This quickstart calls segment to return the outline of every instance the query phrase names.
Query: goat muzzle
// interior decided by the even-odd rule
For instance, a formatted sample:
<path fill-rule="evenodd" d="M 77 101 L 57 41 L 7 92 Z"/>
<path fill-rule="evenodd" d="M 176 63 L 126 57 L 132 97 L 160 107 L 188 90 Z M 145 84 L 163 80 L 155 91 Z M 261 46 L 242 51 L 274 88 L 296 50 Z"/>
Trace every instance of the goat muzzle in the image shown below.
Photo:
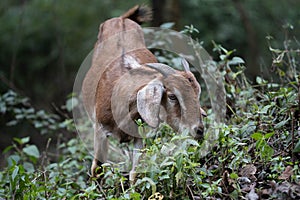
<path fill-rule="evenodd" d="M 193 129 L 195 136 L 193 137 L 197 140 L 201 140 L 203 138 L 204 134 L 204 127 L 202 123 L 201 124 Z"/>

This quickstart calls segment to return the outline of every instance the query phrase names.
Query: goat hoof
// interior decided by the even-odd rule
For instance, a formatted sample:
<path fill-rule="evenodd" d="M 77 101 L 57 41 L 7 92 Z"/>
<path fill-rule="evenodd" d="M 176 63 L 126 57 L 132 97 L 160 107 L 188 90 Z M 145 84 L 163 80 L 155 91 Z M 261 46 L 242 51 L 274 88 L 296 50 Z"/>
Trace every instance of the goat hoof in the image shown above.
<path fill-rule="evenodd" d="M 103 164 L 99 161 L 95 159 L 94 158 L 91 168 L 91 178 L 93 178 L 100 179 L 103 175 L 102 173 L 103 169 L 101 165 Z"/>

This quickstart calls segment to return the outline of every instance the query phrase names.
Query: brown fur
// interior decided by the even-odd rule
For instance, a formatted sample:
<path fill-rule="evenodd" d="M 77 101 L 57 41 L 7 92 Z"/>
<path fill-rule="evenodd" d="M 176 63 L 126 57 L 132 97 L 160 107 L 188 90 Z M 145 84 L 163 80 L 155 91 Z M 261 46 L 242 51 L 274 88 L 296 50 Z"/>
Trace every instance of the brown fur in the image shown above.
<path fill-rule="evenodd" d="M 95 95 L 97 86 L 102 74 L 106 69 L 111 67 L 111 62 L 117 59 L 122 55 L 127 53 L 132 50 L 140 49 L 140 50 L 148 52 L 145 45 L 143 34 L 141 27 L 135 22 L 122 16 L 121 17 L 113 18 L 106 21 L 100 25 L 99 30 L 98 39 L 96 43 L 94 48 L 94 52 L 92 60 L 92 65 L 85 77 L 83 82 L 82 91 L 83 99 L 85 108 L 92 119 L 92 115 L 95 103 Z M 148 56 L 147 61 L 152 60 L 151 62 L 156 62 L 155 57 L 151 53 L 147 53 Z"/>
<path fill-rule="evenodd" d="M 101 157 L 101 162 L 105 162 L 107 152 L 100 151 L 107 151 L 107 132 L 111 133 L 122 141 L 127 142 L 133 137 L 122 131 L 115 120 L 112 111 L 112 96 L 114 91 L 117 96 L 113 96 L 115 100 L 126 101 L 119 104 L 126 106 L 126 102 L 129 102 L 129 113 L 132 120 L 141 118 L 137 108 L 137 93 L 144 88 L 153 80 L 157 80 L 164 85 L 163 95 L 161 101 L 161 106 L 165 109 L 166 113 L 165 121 L 171 125 L 174 129 L 179 130 L 183 124 L 187 129 L 201 128 L 201 120 L 200 107 L 198 98 L 200 93 L 200 86 L 192 73 L 188 71 L 176 71 L 176 73 L 166 77 L 157 71 L 143 65 L 147 63 L 156 63 L 157 61 L 154 55 L 146 48 L 142 30 L 138 23 L 144 22 L 149 19 L 149 12 L 141 7 L 136 6 L 120 17 L 115 18 L 108 20 L 101 24 L 99 29 L 98 40 L 95 45 L 91 68 L 90 68 L 85 77 L 82 88 L 83 101 L 87 112 L 95 124 L 95 156 L 92 167 L 92 176 L 98 164 L 99 157 Z M 125 60 L 128 56 L 133 59 L 140 66 L 136 67 L 126 65 Z M 168 94 L 176 94 L 177 100 L 169 100 Z M 122 107 L 119 112 L 123 113 Z M 139 138 L 133 138 L 135 141 Z M 135 166 L 133 165 L 133 171 Z"/>

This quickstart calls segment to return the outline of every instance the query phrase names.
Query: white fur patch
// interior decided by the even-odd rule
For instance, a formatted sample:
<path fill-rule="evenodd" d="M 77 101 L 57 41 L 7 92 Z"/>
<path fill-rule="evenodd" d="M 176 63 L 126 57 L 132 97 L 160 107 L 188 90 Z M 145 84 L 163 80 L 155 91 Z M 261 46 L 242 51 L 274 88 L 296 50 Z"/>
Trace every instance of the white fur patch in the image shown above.
<path fill-rule="evenodd" d="M 125 55 L 124 58 L 124 66 L 129 69 L 133 69 L 141 67 L 141 64 L 137 61 L 139 60 L 137 60 L 131 56 L 127 55 Z"/>

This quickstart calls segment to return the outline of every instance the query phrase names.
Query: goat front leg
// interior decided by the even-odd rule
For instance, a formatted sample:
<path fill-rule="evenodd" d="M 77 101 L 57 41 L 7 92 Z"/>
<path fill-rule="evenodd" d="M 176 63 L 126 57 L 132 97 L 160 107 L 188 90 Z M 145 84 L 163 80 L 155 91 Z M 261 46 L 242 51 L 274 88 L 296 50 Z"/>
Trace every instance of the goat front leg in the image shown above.
<path fill-rule="evenodd" d="M 141 155 L 140 150 L 141 149 L 143 148 L 143 142 L 142 138 L 135 138 L 134 141 L 134 148 L 132 154 L 132 168 L 129 174 L 129 179 L 131 183 L 134 183 L 135 181 L 136 175 L 136 171 L 135 171 L 137 164 L 138 166 L 139 160 Z"/>
<path fill-rule="evenodd" d="M 100 167 L 101 164 L 106 162 L 107 160 L 108 148 L 108 144 L 107 131 L 103 129 L 103 128 L 100 124 L 96 123 L 94 127 L 94 157 L 93 162 L 91 168 L 91 176 L 94 177 L 99 178 L 100 176 L 98 172 L 97 173 L 97 168 Z"/>

